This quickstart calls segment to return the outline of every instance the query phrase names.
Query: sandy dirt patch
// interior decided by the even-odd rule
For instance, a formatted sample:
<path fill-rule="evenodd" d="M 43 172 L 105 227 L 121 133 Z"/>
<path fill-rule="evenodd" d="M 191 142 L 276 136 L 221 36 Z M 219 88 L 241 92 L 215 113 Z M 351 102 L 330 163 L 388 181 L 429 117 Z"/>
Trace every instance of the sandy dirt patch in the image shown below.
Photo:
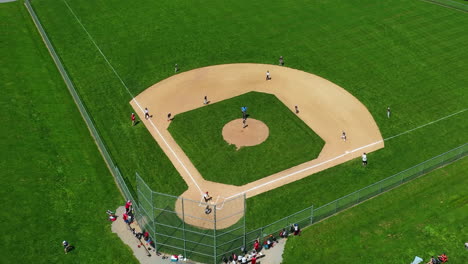
<path fill-rule="evenodd" d="M 368 153 L 384 147 L 382 136 L 373 118 L 365 106 L 356 98 L 344 89 L 333 83 L 316 75 L 285 67 L 261 64 L 228 64 L 201 68 L 177 74 L 152 86 L 141 93 L 130 102 L 147 128 L 172 162 L 190 188 L 180 196 L 196 201 L 185 205 L 184 211 L 194 217 L 186 217 L 185 221 L 190 224 L 204 228 L 213 228 L 209 218 L 214 214 L 205 215 L 202 194 L 208 190 L 221 209 L 216 212 L 217 219 L 225 219 L 216 224 L 218 229 L 228 227 L 238 221 L 243 215 L 237 214 L 231 217 L 232 213 L 243 209 L 243 203 L 229 202 L 234 197 L 245 194 L 248 198 L 298 180 L 320 171 L 361 156 L 364 151 Z M 246 93 L 252 91 L 273 94 L 294 112 L 296 104 L 300 111 L 298 115 L 311 129 L 325 141 L 325 145 L 317 158 L 242 186 L 236 186 L 207 181 L 201 175 L 168 131 L 167 113 L 178 114 L 204 106 L 204 97 L 207 96 L 211 104 Z M 143 111 L 147 106 L 153 118 L 146 120 Z M 346 143 L 341 140 L 341 132 L 346 131 L 347 139 Z M 265 80 L 265 75 L 269 70 L 272 80 Z M 175 211 L 181 212 L 181 205 L 177 202 Z"/>
<path fill-rule="evenodd" d="M 224 139 L 227 143 L 236 145 L 238 151 L 242 147 L 259 145 L 267 139 L 269 134 L 269 129 L 267 125 L 260 121 L 255 119 L 247 118 L 244 125 L 243 119 L 238 119 L 231 121 L 224 126 L 222 130 L 222 134 Z"/>

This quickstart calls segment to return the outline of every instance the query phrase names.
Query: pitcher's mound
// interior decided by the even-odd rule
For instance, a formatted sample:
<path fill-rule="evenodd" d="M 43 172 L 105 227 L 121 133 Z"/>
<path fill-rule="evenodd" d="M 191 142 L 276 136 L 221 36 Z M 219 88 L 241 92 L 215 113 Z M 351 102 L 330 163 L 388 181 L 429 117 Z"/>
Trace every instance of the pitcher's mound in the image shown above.
<path fill-rule="evenodd" d="M 243 119 L 238 119 L 228 122 L 223 128 L 222 133 L 224 140 L 231 144 L 236 145 L 237 149 L 246 146 L 252 146 L 260 144 L 265 141 L 268 137 L 269 133 L 269 129 L 267 125 L 260 121 L 255 119 L 248 118 L 246 122 L 246 126 L 244 129 Z"/>

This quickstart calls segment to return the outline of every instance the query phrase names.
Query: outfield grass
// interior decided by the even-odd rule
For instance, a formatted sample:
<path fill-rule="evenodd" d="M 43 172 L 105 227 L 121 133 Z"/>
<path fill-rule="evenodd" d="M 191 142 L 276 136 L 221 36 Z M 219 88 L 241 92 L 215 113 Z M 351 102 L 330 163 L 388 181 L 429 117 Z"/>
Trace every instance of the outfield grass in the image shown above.
<path fill-rule="evenodd" d="M 0 217 L 3 221 L 3 229 L 0 241 L 0 263 L 137 263 L 131 252 L 111 230 L 105 211 L 109 209 L 115 209 L 123 200 L 83 121 L 29 16 L 21 1 L 0 5 L 0 15 L 2 22 L 0 38 L 2 65 L 0 72 L 2 83 L 2 95 L 0 99 L 0 121 L 2 125 L 0 132 L 0 169 L 2 177 L 2 187 L 0 191 L 2 206 Z M 77 248 L 66 256 L 61 245 L 63 240 L 67 240 Z"/>
<path fill-rule="evenodd" d="M 464 247 L 468 234 L 468 198 L 466 194 L 468 183 L 466 176 L 466 169 L 468 165 L 468 159 L 464 158 L 455 163 L 424 176 L 416 180 L 364 203 L 304 230 L 301 236 L 288 239 L 283 257 L 285 263 L 297 263 L 298 258 L 320 263 L 347 263 L 351 260 L 357 263 L 371 263 L 380 264 L 409 263 L 417 256 L 421 257 L 427 262 L 431 256 L 441 255 L 444 251 L 449 257 L 449 263 L 459 264 L 464 263 L 468 260 L 468 252 Z"/>
<path fill-rule="evenodd" d="M 324 141 L 300 119 L 278 99 L 274 95 L 255 92 L 251 92 L 233 98 L 180 114 L 173 120 L 169 127 L 170 133 L 181 147 L 204 178 L 211 181 L 240 186 L 316 158 L 324 145 Z M 256 146 L 244 147 L 237 150 L 235 145 L 227 144 L 222 135 L 222 129 L 229 122 L 242 117 L 240 108 L 247 105 L 249 117 L 263 122 L 269 127 L 269 134 L 266 141 Z"/>
<path fill-rule="evenodd" d="M 468 41 L 467 27 L 468 18 L 464 13 L 421 1 L 394 0 L 390 1 L 303 0 L 293 1 L 253 1 L 242 0 L 228 3 L 212 0 L 189 3 L 181 0 L 165 0 L 136 3 L 125 1 L 110 0 L 102 1 L 66 0 L 70 5 L 127 85 L 132 93 L 137 94 L 153 84 L 172 75 L 174 63 L 178 63 L 183 71 L 216 64 L 246 62 L 277 64 L 278 56 L 284 55 L 286 66 L 319 75 L 345 88 L 367 106 L 385 138 L 398 134 L 467 108 L 468 95 L 467 84 L 468 53 L 463 48 Z M 178 174 L 144 127 L 129 128 L 130 97 L 75 19 L 63 1 L 35 0 L 33 4 L 105 139 L 123 172 L 132 183 L 134 170 L 139 171 L 156 191 L 180 194 L 187 188 Z M 369 167 L 363 170 L 358 161 L 351 161 L 302 180 L 252 198 L 247 201 L 249 227 L 257 227 L 313 204 L 318 206 L 393 174 L 464 143 L 463 131 L 468 130 L 467 112 L 385 142 L 387 147 L 369 155 Z M 392 119 L 386 118 L 386 106 L 392 106 Z M 257 214 L 266 210 L 270 214 Z"/>

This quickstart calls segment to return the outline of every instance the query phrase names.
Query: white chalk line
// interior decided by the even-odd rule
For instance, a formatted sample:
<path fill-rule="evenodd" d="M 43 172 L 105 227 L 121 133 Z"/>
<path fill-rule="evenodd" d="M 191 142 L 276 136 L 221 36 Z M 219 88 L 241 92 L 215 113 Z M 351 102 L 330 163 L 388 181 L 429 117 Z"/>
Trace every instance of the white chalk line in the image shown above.
<path fill-rule="evenodd" d="M 281 180 L 295 175 L 312 169 L 317 167 L 331 162 L 338 159 L 355 152 L 363 149 L 383 142 L 403 135 L 435 123 L 444 120 L 453 116 L 464 112 L 468 110 L 466 107 L 465 109 L 438 119 L 417 127 L 398 134 L 369 144 L 355 149 L 347 152 L 325 161 L 291 173 L 281 177 L 259 185 L 231 196 L 225 199 L 231 199 L 238 196 L 252 191 Z"/>
<path fill-rule="evenodd" d="M 383 140 L 389 140 L 399 136 L 409 133 L 413 131 L 424 127 L 432 124 L 443 120 L 449 118 L 453 116 L 464 112 L 468 110 L 468 108 L 466 108 L 462 110 L 457 112 L 433 121 L 417 127 L 406 131 L 396 135 L 392 136 Z"/>
<path fill-rule="evenodd" d="M 91 35 L 84 26 L 76 15 L 72 8 L 69 5 L 66 0 L 63 1 L 77 21 L 86 33 L 103 58 L 124 87 L 128 93 L 132 98 L 132 99 L 141 111 L 144 114 L 144 110 L 138 102 L 116 70 L 115 69 L 97 44 Z M 159 130 L 156 126 L 151 119 L 147 119 L 160 137 L 179 163 L 183 168 L 184 170 L 189 176 L 195 185 L 199 190 L 201 195 L 203 193 L 200 187 L 193 177 L 189 170 L 187 168 L 166 140 L 162 135 Z"/>

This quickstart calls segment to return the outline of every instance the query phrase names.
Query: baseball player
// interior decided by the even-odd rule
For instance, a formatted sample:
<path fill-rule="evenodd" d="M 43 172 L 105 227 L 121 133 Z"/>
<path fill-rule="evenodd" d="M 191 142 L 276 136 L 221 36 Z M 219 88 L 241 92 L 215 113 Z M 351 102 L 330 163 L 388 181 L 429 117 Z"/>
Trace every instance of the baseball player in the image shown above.
<path fill-rule="evenodd" d="M 243 119 L 243 128 L 246 128 L 247 127 L 246 120 L 247 119 Z"/>
<path fill-rule="evenodd" d="M 135 126 L 136 121 L 136 117 L 134 113 L 132 113 L 131 116 L 132 126 Z"/>
<path fill-rule="evenodd" d="M 346 141 L 346 135 L 345 131 L 343 131 L 341 137 L 341 138 L 345 143 Z"/>
<path fill-rule="evenodd" d="M 203 196 L 203 197 L 205 201 L 206 202 L 211 201 L 209 200 L 213 200 L 212 199 L 211 195 L 210 197 L 207 191 Z"/>
<path fill-rule="evenodd" d="M 172 114 L 170 113 L 168 113 L 167 117 L 167 121 L 171 121 L 171 118 Z"/>
<path fill-rule="evenodd" d="M 280 66 L 284 66 L 284 61 L 283 56 L 280 56 L 279 60 L 279 64 Z"/>
<path fill-rule="evenodd" d="M 387 117 L 390 118 L 391 114 L 391 112 L 390 107 L 387 107 Z"/>
<path fill-rule="evenodd" d="M 266 79 L 267 81 L 272 79 L 271 78 L 269 71 L 267 69 L 266 75 Z"/>
<path fill-rule="evenodd" d="M 295 107 L 295 113 L 298 114 L 299 112 L 297 104 Z"/>
<path fill-rule="evenodd" d="M 151 118 L 150 117 L 149 112 L 147 108 L 146 107 L 144 111 L 145 115 L 145 119 Z"/>
<path fill-rule="evenodd" d="M 68 242 L 64 240 L 62 243 L 64 250 L 65 254 L 67 254 L 70 250 L 71 252 L 72 247 Z"/>
<path fill-rule="evenodd" d="M 362 164 L 364 167 L 367 166 L 367 154 L 364 152 L 362 156 Z"/>
<path fill-rule="evenodd" d="M 207 105 L 208 103 L 208 101 L 207 96 L 204 96 L 204 105 Z"/>
<path fill-rule="evenodd" d="M 179 70 L 178 64 L 175 64 L 174 71 L 175 69 L 175 73 L 177 73 Z"/>

